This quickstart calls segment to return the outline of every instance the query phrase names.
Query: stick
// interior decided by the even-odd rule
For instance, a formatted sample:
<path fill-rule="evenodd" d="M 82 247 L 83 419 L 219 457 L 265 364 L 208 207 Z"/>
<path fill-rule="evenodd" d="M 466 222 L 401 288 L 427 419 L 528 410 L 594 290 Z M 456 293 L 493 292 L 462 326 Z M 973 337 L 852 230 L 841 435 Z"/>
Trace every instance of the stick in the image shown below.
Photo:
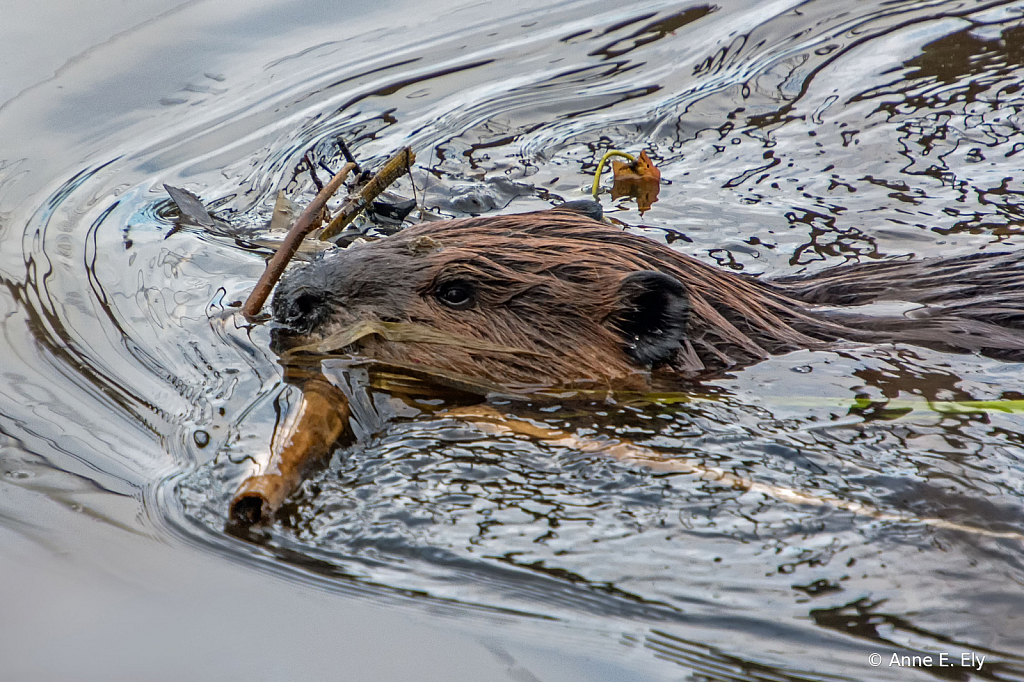
<path fill-rule="evenodd" d="M 320 240 L 327 240 L 337 235 L 353 220 L 356 215 L 404 173 L 408 172 L 415 160 L 415 155 L 410 147 L 405 147 L 391 157 L 376 175 L 361 189 L 357 195 L 350 195 L 339 211 L 320 235 Z"/>
<path fill-rule="evenodd" d="M 258 315 L 275 284 L 279 279 L 304 238 L 318 226 L 320 215 L 329 199 L 336 193 L 348 175 L 356 166 L 352 163 L 347 163 L 316 196 L 295 222 L 284 241 L 270 261 L 256 286 L 247 299 L 242 310 L 247 318 L 252 318 Z"/>
<path fill-rule="evenodd" d="M 688 474 L 735 489 L 764 495 L 786 503 L 839 509 L 858 515 L 896 523 L 916 524 L 988 537 L 1024 541 L 1024 535 L 1015 531 L 997 531 L 936 518 L 923 517 L 897 512 L 888 512 L 854 500 L 841 499 L 826 492 L 811 492 L 755 481 L 719 467 L 709 466 L 693 459 L 668 456 L 624 439 L 600 439 L 578 435 L 557 429 L 549 429 L 521 420 L 509 419 L 490 406 L 478 405 L 469 407 L 452 409 L 441 412 L 474 424 L 486 433 L 497 435 L 515 434 L 571 448 L 585 453 L 606 455 L 626 464 L 642 466 L 661 472 Z"/>
<path fill-rule="evenodd" d="M 361 173 L 362 171 L 354 157 L 341 136 L 337 136 L 336 141 L 340 150 L 348 163 L 356 164 L 355 173 Z"/>
<path fill-rule="evenodd" d="M 229 504 L 229 517 L 239 524 L 247 526 L 267 520 L 299 485 L 308 467 L 325 459 L 334 445 L 346 430 L 350 414 L 347 399 L 323 378 L 309 380 L 303 388 L 303 399 L 296 419 L 277 442 L 281 444 L 279 452 L 273 453 L 264 473 L 246 478 Z"/>

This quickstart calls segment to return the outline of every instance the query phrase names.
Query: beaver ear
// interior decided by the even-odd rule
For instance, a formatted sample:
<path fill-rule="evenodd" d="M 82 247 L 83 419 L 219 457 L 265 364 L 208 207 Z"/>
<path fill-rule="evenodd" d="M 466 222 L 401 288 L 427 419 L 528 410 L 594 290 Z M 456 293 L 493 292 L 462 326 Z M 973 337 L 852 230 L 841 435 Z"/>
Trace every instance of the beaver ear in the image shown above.
<path fill-rule="evenodd" d="M 657 366 L 670 361 L 676 352 L 684 344 L 690 308 L 689 300 L 684 286 L 675 278 L 657 271 L 636 271 L 624 277 L 619 287 L 615 309 L 606 323 L 623 338 L 625 351 L 636 364 L 643 366 Z"/>

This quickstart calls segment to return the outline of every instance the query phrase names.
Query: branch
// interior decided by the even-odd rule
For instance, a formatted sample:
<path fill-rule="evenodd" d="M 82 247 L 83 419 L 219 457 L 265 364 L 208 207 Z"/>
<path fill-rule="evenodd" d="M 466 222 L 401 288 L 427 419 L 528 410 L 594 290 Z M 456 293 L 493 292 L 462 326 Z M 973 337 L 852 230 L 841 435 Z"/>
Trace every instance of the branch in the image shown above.
<path fill-rule="evenodd" d="M 298 249 L 303 239 L 311 232 L 319 226 L 321 214 L 328 201 L 340 187 L 350 172 L 356 168 L 355 164 L 347 163 L 316 196 L 295 222 L 284 241 L 270 261 L 256 286 L 245 302 L 242 311 L 248 319 L 258 315 L 275 284 L 279 280 L 287 265 Z"/>
<path fill-rule="evenodd" d="M 267 468 L 262 474 L 251 476 L 243 481 L 230 503 L 229 517 L 238 524 L 246 526 L 267 521 L 302 481 L 308 468 L 325 460 L 334 444 L 345 434 L 350 414 L 347 400 L 337 389 L 321 378 L 308 380 L 302 388 L 303 398 L 296 420 L 287 429 L 280 440 L 275 442 Z"/>
<path fill-rule="evenodd" d="M 389 186 L 410 169 L 415 160 L 415 155 L 409 147 L 405 147 L 391 157 L 372 179 L 362 187 L 358 194 L 350 195 L 339 211 L 320 235 L 320 240 L 327 240 L 339 234 L 354 218 L 361 211 Z"/>

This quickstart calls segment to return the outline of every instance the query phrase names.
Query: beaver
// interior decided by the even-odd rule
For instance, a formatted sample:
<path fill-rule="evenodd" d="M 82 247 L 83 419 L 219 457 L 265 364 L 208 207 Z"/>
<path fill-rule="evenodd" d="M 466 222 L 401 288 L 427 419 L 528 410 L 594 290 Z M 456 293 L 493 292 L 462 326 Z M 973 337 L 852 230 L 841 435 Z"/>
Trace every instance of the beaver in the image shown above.
<path fill-rule="evenodd" d="M 813 274 L 765 279 L 728 272 L 602 221 L 599 203 L 575 202 L 544 211 L 420 224 L 380 240 L 337 251 L 290 271 L 278 286 L 272 305 L 280 345 L 316 342 L 361 323 L 407 325 L 440 332 L 448 342 L 428 337 L 397 339 L 385 333 L 366 333 L 346 345 L 346 351 L 377 360 L 424 367 L 485 380 L 513 391 L 592 384 L 612 388 L 647 389 L 666 381 L 698 380 L 797 349 L 823 349 L 841 342 L 914 344 L 953 352 L 981 353 L 1010 360 L 1024 360 L 1024 261 L 1016 253 L 978 254 L 960 258 L 923 260 L 892 259 L 829 268 Z M 894 300 L 914 309 L 902 314 L 866 314 L 863 305 Z"/>
<path fill-rule="evenodd" d="M 289 271 L 275 291 L 273 344 L 282 356 L 287 380 L 302 384 L 303 402 L 265 467 L 242 483 L 228 510 L 233 521 L 246 526 L 270 518 L 312 465 L 324 460 L 334 443 L 350 437 L 351 404 L 341 388 L 319 373 L 321 353 L 338 350 L 384 367 L 390 392 L 407 395 L 435 387 L 445 396 L 469 397 L 477 405 L 481 396 L 525 394 L 531 401 L 542 397 L 592 399 L 592 391 L 678 391 L 680 382 L 696 381 L 797 349 L 825 349 L 841 343 L 905 343 L 1024 362 L 1024 258 L 1016 253 L 976 254 L 960 258 L 923 260 L 893 259 L 830 268 L 811 274 L 770 279 L 745 276 L 718 269 L 657 242 L 606 224 L 597 202 L 576 202 L 545 211 L 420 224 L 384 239 L 336 251 Z M 582 449 L 595 447 L 623 460 L 719 476 L 705 467 L 669 462 L 626 443 L 578 442 Z M 523 426 L 519 421 L 474 413 L 462 416 L 503 429 Z"/>

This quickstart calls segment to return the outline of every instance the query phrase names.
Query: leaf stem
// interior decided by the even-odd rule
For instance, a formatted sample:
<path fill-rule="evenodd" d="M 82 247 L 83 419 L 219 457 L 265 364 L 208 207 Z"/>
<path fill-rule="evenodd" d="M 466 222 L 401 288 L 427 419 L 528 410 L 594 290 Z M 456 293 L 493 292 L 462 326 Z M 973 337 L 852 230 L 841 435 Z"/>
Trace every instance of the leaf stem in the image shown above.
<path fill-rule="evenodd" d="M 636 157 L 620 150 L 608 150 L 602 157 L 597 167 L 594 177 L 592 188 L 592 196 L 596 198 L 598 194 L 601 173 L 609 158 L 616 156 L 626 158 L 632 163 L 636 163 Z"/>

